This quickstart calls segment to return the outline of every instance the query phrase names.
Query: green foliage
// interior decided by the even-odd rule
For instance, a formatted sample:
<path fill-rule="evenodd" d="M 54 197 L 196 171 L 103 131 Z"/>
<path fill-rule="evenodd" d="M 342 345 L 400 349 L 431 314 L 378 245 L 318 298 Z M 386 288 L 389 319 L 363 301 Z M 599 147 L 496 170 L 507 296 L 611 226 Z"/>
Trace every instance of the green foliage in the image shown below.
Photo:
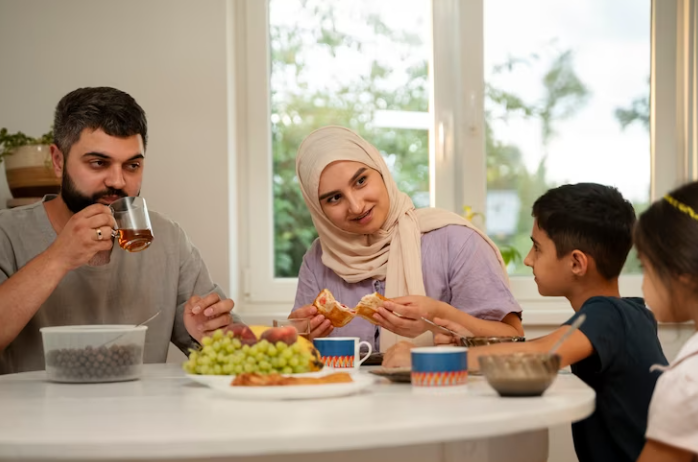
<path fill-rule="evenodd" d="M 511 245 L 500 245 L 499 248 L 505 266 L 507 266 L 511 263 L 521 263 L 522 259 L 521 254 L 515 246 Z M 472 223 L 475 218 L 480 217 L 484 222 L 486 218 L 482 213 L 474 211 L 471 206 L 463 206 L 463 216 Z"/>
<path fill-rule="evenodd" d="M 486 85 L 486 97 L 487 101 L 485 143 L 487 158 L 487 177 L 489 190 L 515 190 L 520 200 L 520 208 L 516 233 L 508 236 L 492 236 L 493 241 L 498 245 L 503 256 L 507 254 L 505 261 L 515 263 L 513 274 L 529 274 L 530 270 L 519 264 L 522 260 L 521 255 L 526 254 L 530 246 L 529 236 L 533 225 L 531 206 L 538 197 L 556 185 L 546 180 L 547 147 L 556 134 L 555 127 L 558 122 L 571 117 L 584 106 L 590 95 L 589 91 L 574 71 L 573 53 L 569 50 L 555 54 L 549 69 L 542 78 L 543 97 L 537 100 L 528 101 L 520 95 L 497 88 L 490 84 Z M 542 156 L 535 171 L 529 172 L 523 162 L 521 150 L 516 146 L 504 143 L 498 140 L 492 128 L 492 122 L 498 118 L 506 120 L 514 117 L 521 117 L 537 121 L 541 128 Z M 527 65 L 532 61 L 539 59 L 539 54 L 533 54 L 526 58 L 514 58 L 505 63 L 495 66 L 493 70 L 494 74 L 515 71 L 518 66 Z"/>
<path fill-rule="evenodd" d="M 626 107 L 619 107 L 615 110 L 614 114 L 622 129 L 624 129 L 635 123 L 640 123 L 649 132 L 650 116 L 650 109 L 649 94 L 644 95 L 636 98 Z M 649 76 L 646 80 L 649 88 L 650 81 Z"/>
<path fill-rule="evenodd" d="M 3 127 L 0 131 L 0 164 L 6 155 L 11 155 L 16 148 L 29 145 L 40 145 L 51 144 L 53 141 L 53 131 L 51 130 L 38 138 L 33 138 L 28 136 L 21 132 L 17 132 L 13 134 L 9 133 L 8 129 Z"/>
<path fill-rule="evenodd" d="M 499 249 L 506 267 L 511 263 L 522 263 L 522 258 L 521 254 L 517 248 L 513 246 L 509 245 L 505 245 L 500 247 Z"/>
<path fill-rule="evenodd" d="M 317 18 L 310 22 L 298 21 L 293 25 L 271 24 L 272 111 L 275 265 L 275 277 L 296 277 L 304 254 L 317 236 L 295 177 L 295 156 L 302 139 L 318 127 L 333 124 L 350 127 L 377 147 L 386 159 L 400 189 L 410 195 L 418 206 L 425 205 L 429 184 L 428 134 L 423 130 L 398 130 L 374 127 L 373 122 L 376 111 L 384 109 L 425 112 L 429 109 L 428 62 L 414 62 L 413 47 L 421 44 L 420 36 L 390 29 L 376 14 L 362 18 L 374 36 L 368 40 L 339 29 L 335 20 L 337 14 L 331 2 L 307 1 L 302 4 Z M 530 211 L 534 200 L 555 185 L 546 179 L 547 147 L 556 134 L 556 123 L 574 116 L 590 98 L 590 92 L 574 70 L 574 56 L 571 50 L 553 51 L 551 65 L 540 81 L 542 95 L 537 101 L 486 83 L 485 140 L 487 185 L 490 190 L 516 190 L 521 203 L 516 232 L 509 236 L 492 236 L 507 264 L 514 263 L 514 274 L 531 274 L 522 264 L 522 256 L 528 253 L 533 222 Z M 373 44 L 385 40 L 392 41 L 402 62 L 411 63 L 405 70 L 395 70 L 386 57 L 380 56 L 356 70 L 356 78 L 346 81 L 318 81 L 313 74 L 318 68 L 310 68 L 308 50 L 312 49 L 312 59 L 321 59 L 331 68 L 353 53 L 362 53 Z M 535 170 L 529 171 L 524 164 L 522 153 L 518 146 L 504 142 L 496 136 L 492 127 L 494 121 L 516 117 L 531 119 L 539 124 L 543 142 L 541 160 Z M 494 67 L 494 74 L 510 73 L 541 58 L 538 53 L 524 57 L 513 58 Z"/>
<path fill-rule="evenodd" d="M 394 86 L 395 73 L 380 59 L 373 60 L 367 73 L 347 82 L 328 82 L 326 89 L 310 82 L 314 77 L 307 65 L 303 50 L 312 46 L 314 53 L 324 53 L 331 64 L 337 54 L 361 50 L 362 45 L 358 38 L 340 31 L 334 26 L 334 10 L 331 4 L 318 3 L 315 11 L 322 19 L 320 29 L 271 25 L 270 29 L 272 48 L 272 134 L 274 177 L 275 277 L 296 277 L 304 254 L 317 236 L 308 211 L 304 203 L 295 174 L 295 160 L 298 147 L 305 136 L 318 127 L 334 124 L 351 128 L 377 147 L 391 168 L 399 188 L 418 202 L 429 189 L 428 134 L 422 130 L 398 130 L 375 127 L 372 123 L 376 111 L 385 109 L 428 112 L 427 62 L 422 62 L 408 68 L 400 86 Z M 403 36 L 393 31 L 376 16 L 371 16 L 368 22 L 376 33 L 409 45 L 420 39 L 414 35 Z"/>
<path fill-rule="evenodd" d="M 649 130 L 650 116 L 649 98 L 646 96 L 645 96 L 634 99 L 631 103 L 629 107 L 623 108 L 617 108 L 615 112 L 615 116 L 623 129 L 636 122 L 640 123 L 645 129 Z"/>

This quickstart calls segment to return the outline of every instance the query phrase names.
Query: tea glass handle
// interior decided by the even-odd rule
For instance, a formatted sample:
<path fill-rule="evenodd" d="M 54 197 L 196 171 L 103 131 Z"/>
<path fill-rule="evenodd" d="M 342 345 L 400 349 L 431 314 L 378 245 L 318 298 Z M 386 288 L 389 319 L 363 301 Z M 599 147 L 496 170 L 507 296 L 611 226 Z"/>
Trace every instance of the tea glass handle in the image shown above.
<path fill-rule="evenodd" d="M 111 235 L 112 239 L 113 239 L 117 238 L 119 234 L 118 232 L 119 228 L 118 223 L 115 217 L 114 216 L 115 211 L 114 210 L 110 205 L 109 207 L 111 213 L 114 218 L 114 226 L 112 230 Z"/>
<path fill-rule="evenodd" d="M 359 359 L 358 363 L 358 367 L 359 366 L 365 362 L 372 353 L 372 348 L 371 344 L 365 341 L 363 341 L 359 343 L 359 353 L 362 345 L 366 345 L 368 347 L 368 351 L 366 355 L 365 355 L 363 359 Z M 359 356 L 360 358 L 360 353 Z"/>

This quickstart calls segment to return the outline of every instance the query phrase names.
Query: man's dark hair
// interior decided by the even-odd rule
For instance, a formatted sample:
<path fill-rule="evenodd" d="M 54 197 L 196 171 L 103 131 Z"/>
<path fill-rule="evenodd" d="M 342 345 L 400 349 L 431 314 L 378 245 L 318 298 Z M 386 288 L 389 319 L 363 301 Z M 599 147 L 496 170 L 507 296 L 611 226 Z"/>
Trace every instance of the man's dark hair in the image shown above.
<path fill-rule="evenodd" d="M 632 245 L 632 235 L 636 217 L 632 204 L 624 198 L 616 188 L 593 183 L 578 183 L 580 184 L 565 185 L 549 190 L 534 203 L 532 214 L 536 219 L 539 227 L 546 232 L 555 245 L 558 259 L 575 250 L 579 250 L 592 257 L 595 261 L 599 272 L 605 279 L 609 280 L 619 276 Z"/>
<path fill-rule="evenodd" d="M 71 148 L 78 140 L 83 130 L 87 128 L 93 130 L 102 129 L 107 135 L 124 138 L 140 134 L 143 140 L 144 150 L 147 144 L 147 122 L 145 113 L 138 103 L 127 93 L 110 87 L 88 87 L 75 90 L 62 97 L 56 108 L 54 118 L 54 142 L 66 157 Z"/>

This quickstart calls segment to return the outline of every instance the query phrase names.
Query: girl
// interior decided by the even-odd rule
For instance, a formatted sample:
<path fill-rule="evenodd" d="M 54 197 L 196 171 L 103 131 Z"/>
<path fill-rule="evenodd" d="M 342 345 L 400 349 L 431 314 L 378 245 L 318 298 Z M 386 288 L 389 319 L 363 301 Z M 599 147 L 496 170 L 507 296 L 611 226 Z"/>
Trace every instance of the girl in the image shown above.
<path fill-rule="evenodd" d="M 693 182 L 674 191 L 655 203 L 641 215 L 634 233 L 635 244 L 644 269 L 643 291 L 647 305 L 652 309 L 659 321 L 674 322 L 698 321 L 698 182 Z M 670 366 L 657 368 L 664 370 L 657 382 L 650 406 L 645 446 L 639 458 L 638 462 L 657 462 L 661 461 L 686 462 L 698 460 L 698 334 L 694 334 L 686 343 Z"/>
<path fill-rule="evenodd" d="M 301 144 L 297 158 L 297 174 L 303 195 L 319 237 L 305 255 L 300 272 L 295 305 L 291 317 L 311 317 L 311 337 L 320 337 L 330 335 L 359 337 L 384 351 L 397 340 L 397 334 L 411 338 L 418 337 L 417 343 L 429 344 L 433 341 L 424 321 L 402 319 L 390 312 L 375 317 L 382 329 L 358 317 L 346 326 L 336 329 L 311 305 L 321 289 L 328 288 L 338 300 L 349 306 L 355 306 L 364 294 L 378 292 L 403 305 L 418 304 L 425 307 L 421 315 L 431 318 L 443 301 L 468 314 L 463 324 L 476 335 L 522 335 L 519 306 L 509 290 L 507 276 L 498 250 L 492 242 L 463 218 L 448 211 L 432 208 L 416 210 L 409 196 L 398 190 L 385 162 L 376 148 L 348 128 L 329 126 L 314 131 Z"/>

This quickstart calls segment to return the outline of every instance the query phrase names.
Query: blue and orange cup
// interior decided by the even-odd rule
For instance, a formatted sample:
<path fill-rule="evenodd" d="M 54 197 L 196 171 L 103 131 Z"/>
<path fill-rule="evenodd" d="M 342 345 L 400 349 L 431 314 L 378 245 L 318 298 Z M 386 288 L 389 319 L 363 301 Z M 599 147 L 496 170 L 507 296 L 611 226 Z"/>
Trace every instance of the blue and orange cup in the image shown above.
<path fill-rule="evenodd" d="M 420 347 L 411 350 L 411 359 L 412 363 L 411 380 L 413 386 L 420 387 L 445 387 L 465 385 L 467 382 L 468 373 L 467 354 L 468 349 L 464 347 Z"/>
<path fill-rule="evenodd" d="M 362 341 L 357 337 L 329 337 L 325 338 L 317 338 L 312 341 L 321 356 L 321 360 L 326 367 L 337 369 L 358 369 L 363 362 L 368 358 L 372 351 L 372 347 L 368 342 Z M 368 346 L 368 352 L 362 361 L 360 358 L 360 349 L 362 345 Z"/>

